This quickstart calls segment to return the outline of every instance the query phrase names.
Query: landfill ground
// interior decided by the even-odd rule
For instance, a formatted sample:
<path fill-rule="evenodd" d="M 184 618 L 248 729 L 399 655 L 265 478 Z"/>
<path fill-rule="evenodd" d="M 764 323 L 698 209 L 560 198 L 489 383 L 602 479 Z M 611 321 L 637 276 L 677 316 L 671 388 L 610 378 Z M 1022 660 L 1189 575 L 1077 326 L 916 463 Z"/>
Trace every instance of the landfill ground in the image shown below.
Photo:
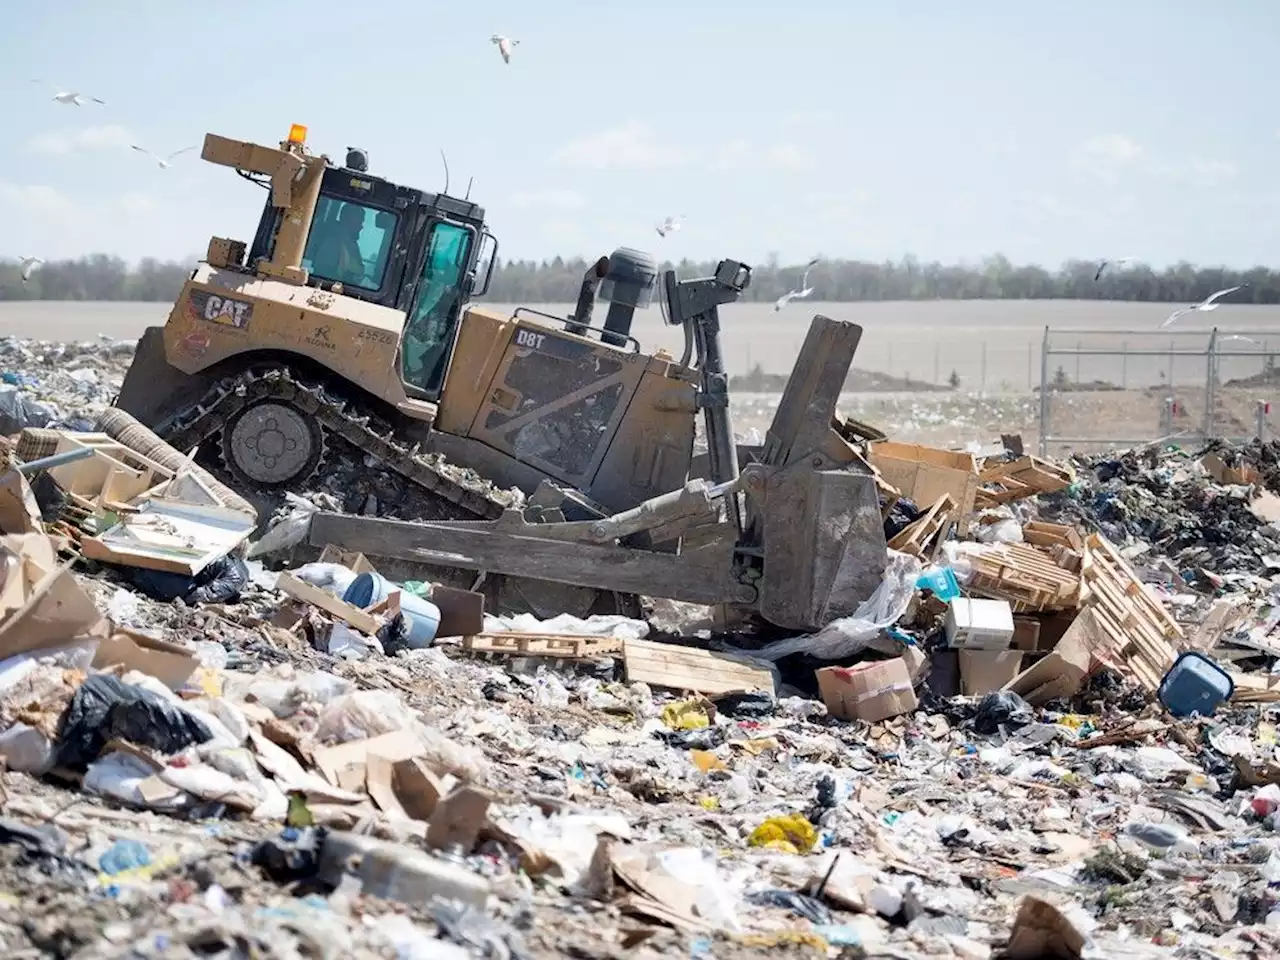
<path fill-rule="evenodd" d="M 50 499 L 49 472 L 0 484 L 0 531 L 8 560 L 0 604 L 0 957 L 33 957 L 581 957 L 1136 958 L 1280 956 L 1280 639 L 1280 444 L 1158 446 L 1044 462 L 1001 448 L 998 434 L 1018 432 L 1033 453 L 1034 402 L 974 411 L 954 397 L 871 400 L 841 409 L 902 441 L 978 451 L 950 454 L 972 510 L 886 499 L 886 536 L 899 545 L 868 608 L 804 638 L 721 633 L 707 609 L 646 600 L 646 619 L 485 617 L 485 637 L 577 636 L 555 656 L 478 651 L 456 636 L 411 650 L 386 620 L 372 636 L 333 605 L 357 571 L 296 549 L 241 561 L 241 546 L 185 600 L 159 601 L 160 584 L 121 564 L 80 561 L 39 600 L 54 548 L 88 550 L 65 499 Z M 42 344 L 0 340 L 0 434 L 12 436 L 11 466 L 28 428 L 91 432 L 129 364 L 129 343 Z M 662 687 L 628 678 L 630 651 L 647 639 L 715 653 L 724 676 L 765 677 L 759 688 L 726 693 Z M 303 498 L 358 511 L 368 498 L 351 483 L 384 484 L 374 463 L 364 479 L 337 475 Z M 950 635 L 961 603 L 975 597 L 1012 614 L 1010 634 L 974 622 Z M 766 400 L 736 397 L 736 428 L 746 439 L 769 424 Z M 1224 674 L 1232 684 L 1201 716 L 1176 716 L 1183 706 Z M 1172 674 L 1173 658 L 1190 650 L 1226 673 Z M 1062 404 L 1094 424 L 1115 393 Z M 1156 691 L 1166 674 L 1181 677 L 1183 699 Z M 24 514 L 24 490 L 41 499 L 41 515 Z M 869 451 L 885 479 L 896 467 Z"/>

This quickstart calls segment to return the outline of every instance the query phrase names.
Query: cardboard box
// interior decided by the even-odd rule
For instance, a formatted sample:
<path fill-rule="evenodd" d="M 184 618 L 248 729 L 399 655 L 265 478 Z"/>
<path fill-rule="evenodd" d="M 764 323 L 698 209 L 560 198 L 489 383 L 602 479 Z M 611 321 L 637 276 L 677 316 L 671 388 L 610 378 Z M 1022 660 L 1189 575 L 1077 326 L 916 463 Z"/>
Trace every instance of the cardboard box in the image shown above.
<path fill-rule="evenodd" d="M 1007 601 L 958 597 L 951 602 L 945 619 L 945 633 L 949 646 L 956 648 L 991 650 L 1008 649 L 1014 634 L 1014 626 L 1011 608 Z"/>
<path fill-rule="evenodd" d="M 1005 685 L 1004 689 L 1019 694 L 1032 706 L 1041 706 L 1054 699 L 1073 696 L 1080 691 L 1085 680 L 1094 668 L 1099 653 L 1107 648 L 1107 638 L 1092 608 L 1081 611 L 1052 652 L 1023 671 Z"/>
<path fill-rule="evenodd" d="M 961 691 L 966 696 L 979 696 L 1000 690 L 1021 672 L 1023 653 L 1019 650 L 959 650 L 958 655 Z"/>
<path fill-rule="evenodd" d="M 978 465 L 972 454 L 892 441 L 879 441 L 868 445 L 868 458 L 885 480 L 922 509 L 926 509 L 946 493 L 957 506 L 957 524 L 961 535 L 967 532 L 978 488 Z"/>
<path fill-rule="evenodd" d="M 901 657 L 889 660 L 862 664 L 850 667 L 826 667 L 816 671 L 820 693 L 830 715 L 842 719 L 858 719 L 874 722 L 914 711 L 918 705 L 906 662 Z"/>
<path fill-rule="evenodd" d="M 1040 621 L 1031 617 L 1023 617 L 1015 616 L 1013 620 L 1014 626 L 1014 633 L 1010 644 L 1011 648 L 1022 651 L 1033 652 L 1038 649 L 1041 629 Z"/>

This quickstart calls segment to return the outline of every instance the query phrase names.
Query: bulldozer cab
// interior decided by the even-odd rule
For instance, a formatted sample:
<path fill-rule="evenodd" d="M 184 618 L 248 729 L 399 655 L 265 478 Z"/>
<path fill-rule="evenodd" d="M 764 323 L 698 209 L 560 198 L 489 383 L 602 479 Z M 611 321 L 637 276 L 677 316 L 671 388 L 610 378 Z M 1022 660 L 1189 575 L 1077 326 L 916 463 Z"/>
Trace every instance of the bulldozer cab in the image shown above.
<path fill-rule="evenodd" d="M 407 316 L 400 345 L 400 374 L 409 395 L 432 401 L 440 396 L 464 303 L 488 289 L 497 243 L 485 226 L 483 209 L 470 201 L 428 193 L 347 168 L 325 168 L 319 194 L 300 265 L 309 272 L 309 285 L 340 290 L 343 295 L 399 310 Z M 250 263 L 271 259 L 284 211 L 267 199 L 250 252 Z"/>

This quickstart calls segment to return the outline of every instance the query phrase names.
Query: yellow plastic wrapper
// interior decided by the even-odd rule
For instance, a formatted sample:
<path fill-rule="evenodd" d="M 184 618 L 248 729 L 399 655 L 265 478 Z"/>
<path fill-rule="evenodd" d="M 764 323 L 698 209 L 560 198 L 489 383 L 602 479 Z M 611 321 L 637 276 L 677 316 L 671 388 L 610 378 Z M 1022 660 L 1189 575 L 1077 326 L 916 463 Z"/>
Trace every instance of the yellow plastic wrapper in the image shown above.
<path fill-rule="evenodd" d="M 693 700 L 686 700 L 670 704 L 664 707 L 662 713 L 662 721 L 669 728 L 675 730 L 691 730 L 705 728 L 710 725 L 710 719 L 704 707 L 700 702 Z"/>
<path fill-rule="evenodd" d="M 748 846 L 759 847 L 795 854 L 810 851 L 817 839 L 817 830 L 802 814 L 790 814 L 783 816 L 770 817 L 755 828 L 748 838 Z"/>
<path fill-rule="evenodd" d="M 729 768 L 712 752 L 703 750 L 690 750 L 690 758 L 693 763 L 702 773 L 706 773 L 716 770 L 725 770 Z"/>

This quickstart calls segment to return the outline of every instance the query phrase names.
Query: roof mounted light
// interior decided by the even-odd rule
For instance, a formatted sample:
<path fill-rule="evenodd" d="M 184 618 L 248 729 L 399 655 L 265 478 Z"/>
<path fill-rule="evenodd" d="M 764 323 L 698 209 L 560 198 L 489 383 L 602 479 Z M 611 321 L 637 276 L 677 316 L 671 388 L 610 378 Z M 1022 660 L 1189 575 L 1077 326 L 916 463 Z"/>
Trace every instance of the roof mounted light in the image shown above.
<path fill-rule="evenodd" d="M 296 124 L 292 124 L 290 128 L 287 140 L 290 143 L 305 144 L 308 128 L 304 125 Z"/>

